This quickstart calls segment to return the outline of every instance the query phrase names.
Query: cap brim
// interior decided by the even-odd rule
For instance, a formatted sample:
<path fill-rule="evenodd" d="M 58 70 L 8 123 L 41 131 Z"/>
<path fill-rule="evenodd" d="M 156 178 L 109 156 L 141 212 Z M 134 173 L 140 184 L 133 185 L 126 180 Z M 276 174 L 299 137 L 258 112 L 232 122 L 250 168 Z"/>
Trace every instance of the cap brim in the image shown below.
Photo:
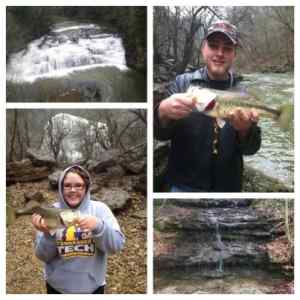
<path fill-rule="evenodd" d="M 213 34 L 217 33 L 221 33 L 223 34 L 231 40 L 234 45 L 237 45 L 238 44 L 237 40 L 236 40 L 229 34 L 228 33 L 221 30 L 217 30 L 212 32 L 208 34 L 207 34 L 205 39 L 206 39 Z"/>

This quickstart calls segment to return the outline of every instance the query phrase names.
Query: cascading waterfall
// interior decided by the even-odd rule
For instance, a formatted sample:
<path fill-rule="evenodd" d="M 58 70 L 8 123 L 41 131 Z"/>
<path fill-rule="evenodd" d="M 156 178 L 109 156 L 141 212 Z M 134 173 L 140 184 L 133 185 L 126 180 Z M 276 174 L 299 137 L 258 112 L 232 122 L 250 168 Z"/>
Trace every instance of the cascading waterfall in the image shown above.
<path fill-rule="evenodd" d="M 275 242 L 276 238 L 284 237 L 285 232 L 279 226 L 282 222 L 282 218 L 276 213 L 272 216 L 269 210 L 272 205 L 272 200 L 262 200 L 240 199 L 169 199 L 169 203 L 164 203 L 165 209 L 155 213 L 155 227 L 157 240 L 154 255 L 154 272 L 155 284 L 154 289 L 156 293 L 175 293 L 179 294 L 194 293 L 230 294 L 235 293 L 245 294 L 254 293 L 274 293 L 279 285 L 286 285 L 287 277 L 279 268 L 284 266 L 272 256 L 268 244 Z M 276 208 L 280 200 L 276 199 Z M 267 209 L 262 209 L 266 205 Z"/>
<path fill-rule="evenodd" d="M 217 268 L 216 269 L 217 272 L 222 273 L 224 272 L 223 249 L 224 251 L 225 246 L 223 242 L 222 241 L 220 229 L 220 224 L 218 218 L 210 212 L 209 213 L 209 222 L 215 229 L 216 238 L 215 249 L 219 252 Z"/>
<path fill-rule="evenodd" d="M 104 32 L 99 26 L 92 24 L 67 25 L 65 23 L 56 25 L 49 34 L 31 42 L 26 49 L 11 55 L 7 69 L 7 80 L 22 82 L 32 82 L 39 78 L 65 76 L 71 72 L 83 70 L 90 68 L 113 66 L 121 70 L 127 70 L 124 50 L 121 38 Z"/>
<path fill-rule="evenodd" d="M 216 229 L 216 238 L 217 248 L 220 252 L 219 253 L 219 263 L 217 269 L 218 272 L 223 273 L 224 269 L 223 255 L 224 245 L 221 238 L 221 234 L 220 233 L 218 220 L 216 219 L 215 227 Z"/>

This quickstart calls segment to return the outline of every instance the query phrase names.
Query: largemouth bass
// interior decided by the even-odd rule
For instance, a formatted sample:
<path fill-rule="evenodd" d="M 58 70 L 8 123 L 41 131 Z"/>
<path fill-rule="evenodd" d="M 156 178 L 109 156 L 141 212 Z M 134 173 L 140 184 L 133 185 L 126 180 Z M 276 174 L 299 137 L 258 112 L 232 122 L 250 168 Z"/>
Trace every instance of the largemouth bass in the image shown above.
<path fill-rule="evenodd" d="M 6 212 L 7 216 L 7 225 L 12 224 L 17 217 L 25 215 L 31 215 L 35 213 L 41 215 L 50 231 L 50 233 L 55 231 L 57 228 L 64 227 L 68 227 L 73 225 L 77 226 L 80 218 L 82 216 L 79 211 L 74 211 L 70 209 L 63 209 L 52 207 L 50 207 L 33 200 L 32 200 L 27 203 L 25 207 L 20 209 L 15 209 L 11 207 L 7 206 Z"/>
<path fill-rule="evenodd" d="M 272 108 L 262 104 L 258 99 L 258 98 L 245 92 L 237 91 L 232 91 L 211 89 L 192 86 L 187 91 L 188 96 L 195 100 L 197 110 L 211 117 L 226 120 L 230 112 L 239 107 L 243 109 L 253 109 L 257 111 L 260 117 L 268 117 L 278 121 L 280 127 L 284 130 L 290 129 L 293 118 L 293 103 L 284 104 L 278 108 Z"/>

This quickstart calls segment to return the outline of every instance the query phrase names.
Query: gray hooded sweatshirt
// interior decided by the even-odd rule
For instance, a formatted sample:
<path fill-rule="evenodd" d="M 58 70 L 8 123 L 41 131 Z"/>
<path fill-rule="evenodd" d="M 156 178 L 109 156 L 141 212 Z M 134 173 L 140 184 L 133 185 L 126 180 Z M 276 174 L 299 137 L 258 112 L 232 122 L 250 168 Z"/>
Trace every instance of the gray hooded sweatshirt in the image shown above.
<path fill-rule="evenodd" d="M 54 235 L 46 234 L 42 232 L 38 231 L 35 243 L 35 252 L 37 257 L 45 263 L 45 268 L 44 273 L 45 279 L 53 288 L 62 293 L 91 293 L 101 286 L 106 284 L 105 280 L 107 260 L 107 255 L 112 254 L 122 249 L 124 245 L 125 239 L 123 234 L 116 219 L 107 205 L 98 201 L 92 201 L 90 198 L 90 189 L 89 187 L 80 205 L 76 209 L 82 214 L 96 216 L 98 220 L 96 228 L 91 232 L 83 232 L 73 226 L 67 229 L 63 228 L 58 229 Z M 63 179 L 67 171 L 73 167 L 72 166 L 63 171 L 59 181 L 59 201 L 53 205 L 59 208 L 70 208 L 63 198 L 62 187 Z M 81 167 L 79 167 L 90 177 L 88 173 Z"/>

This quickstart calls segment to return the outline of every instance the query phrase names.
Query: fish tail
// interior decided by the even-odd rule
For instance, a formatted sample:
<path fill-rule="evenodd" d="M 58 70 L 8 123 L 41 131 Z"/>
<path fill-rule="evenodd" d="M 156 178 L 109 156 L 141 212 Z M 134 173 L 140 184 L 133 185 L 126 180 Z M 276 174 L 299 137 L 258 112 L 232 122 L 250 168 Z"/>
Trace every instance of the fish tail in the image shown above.
<path fill-rule="evenodd" d="M 7 226 L 13 224 L 15 222 L 16 218 L 16 213 L 14 208 L 9 206 L 6 206 L 6 224 Z"/>
<path fill-rule="evenodd" d="M 293 105 L 291 104 L 283 104 L 279 109 L 279 113 L 277 119 L 278 122 L 281 129 L 283 130 L 287 130 L 292 127 L 291 126 L 292 122 L 294 118 L 294 112 Z"/>

